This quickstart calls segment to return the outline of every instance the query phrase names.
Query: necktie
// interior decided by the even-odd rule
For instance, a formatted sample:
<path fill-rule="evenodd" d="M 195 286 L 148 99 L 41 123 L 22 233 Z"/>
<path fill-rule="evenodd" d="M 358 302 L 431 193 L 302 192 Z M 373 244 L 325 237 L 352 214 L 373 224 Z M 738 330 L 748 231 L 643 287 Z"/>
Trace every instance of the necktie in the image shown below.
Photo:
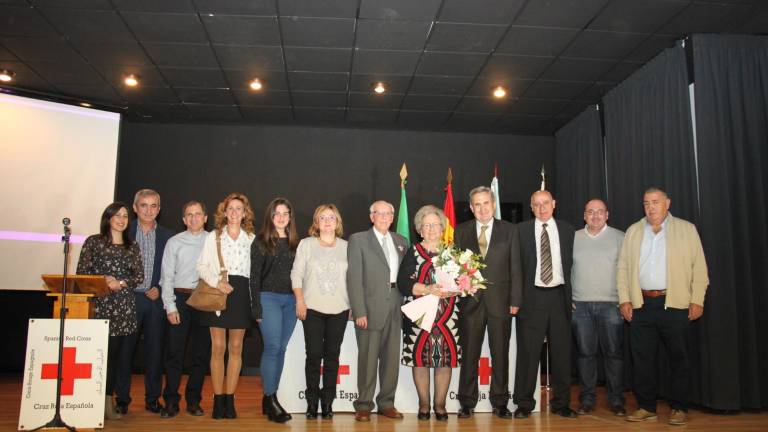
<path fill-rule="evenodd" d="M 381 245 L 388 265 L 391 269 L 391 264 L 390 259 L 391 261 L 390 252 L 388 246 L 388 236 L 383 236 L 381 241 Z"/>
<path fill-rule="evenodd" d="M 549 237 L 547 230 L 547 223 L 543 223 L 542 227 L 541 240 L 540 238 L 541 267 L 540 276 L 543 283 L 548 284 L 552 281 L 553 277 L 552 260 Z"/>
<path fill-rule="evenodd" d="M 482 225 L 481 228 L 480 233 L 478 237 L 478 246 L 479 246 L 482 257 L 485 258 L 487 251 L 488 246 L 488 242 L 486 237 L 486 233 L 488 226 L 489 225 Z"/>

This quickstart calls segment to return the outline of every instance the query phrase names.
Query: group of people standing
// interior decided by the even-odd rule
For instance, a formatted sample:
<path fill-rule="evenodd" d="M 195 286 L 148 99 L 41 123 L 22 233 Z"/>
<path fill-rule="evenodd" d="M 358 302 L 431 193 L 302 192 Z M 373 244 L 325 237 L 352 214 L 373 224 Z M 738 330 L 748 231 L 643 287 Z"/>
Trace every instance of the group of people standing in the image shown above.
<path fill-rule="evenodd" d="M 375 201 L 368 210 L 372 228 L 343 239 L 343 220 L 337 206 L 325 203 L 315 209 L 308 237 L 299 240 L 291 202 L 277 197 L 267 205 L 261 229 L 256 233 L 253 208 L 245 194 L 231 193 L 217 206 L 213 232 L 204 231 L 207 215 L 204 204 L 192 200 L 183 206 L 182 218 L 187 230 L 174 236 L 155 221 L 160 209 L 160 195 L 148 188 L 137 192 L 132 206 L 138 220 L 129 222 L 128 205 L 111 203 L 102 214 L 100 232 L 86 239 L 78 264 L 77 273 L 106 275 L 110 294 L 96 300 L 96 317 L 110 320 L 105 416 L 111 420 L 128 413 L 132 354 L 142 332 L 145 346 L 145 408 L 168 419 L 179 414 L 179 391 L 185 348 L 191 352 L 192 366 L 185 391 L 187 413 L 200 416 L 203 379 L 209 364 L 214 395 L 212 418 L 237 418 L 234 396 L 240 374 L 244 333 L 257 322 L 264 344 L 260 367 L 264 392 L 262 411 L 270 420 L 281 424 L 291 419 L 276 397 L 286 350 L 297 320 L 302 322 L 305 338 L 306 418 L 332 418 L 341 346 L 348 320 L 354 320 L 358 355 L 358 397 L 354 402 L 356 421 L 368 422 L 373 411 L 387 418 L 403 418 L 394 405 L 400 364 L 411 367 L 419 401 L 418 420 L 447 420 L 446 400 L 453 369 L 459 367 L 458 418 L 472 417 L 478 398 L 478 363 L 486 330 L 492 362 L 490 401 L 497 418 L 527 418 L 534 408 L 539 356 L 545 336 L 549 342 L 553 391 L 550 410 L 564 417 L 578 416 L 570 407 L 571 341 L 575 336 L 581 385 L 579 413 L 586 414 L 595 408 L 596 355 L 599 346 L 605 358 L 609 405 L 616 415 L 625 415 L 622 382 L 621 317 L 630 322 L 639 410 L 626 418 L 635 422 L 656 418 L 655 352 L 660 340 L 669 351 L 673 375 L 672 424 L 684 424 L 688 383 L 687 322 L 701 316 L 708 277 L 700 242 L 694 226 L 668 214 L 670 200 L 661 189 L 650 188 L 643 199 L 647 217 L 632 226 L 626 235 L 606 225 L 608 214 L 604 201 L 592 199 L 585 208 L 586 228 L 577 232 L 565 222 L 553 218 L 555 200 L 547 190 L 536 191 L 530 198 L 534 219 L 516 225 L 493 217 L 496 203 L 492 190 L 482 185 L 469 192 L 470 208 L 475 218 L 455 228 L 455 245 L 483 256 L 483 276 L 491 283 L 471 298 L 442 290 L 435 277 L 432 259 L 439 251 L 447 220 L 441 209 L 428 204 L 417 211 L 413 224 L 422 241 L 412 244 L 391 230 L 395 209 L 389 202 Z M 400 309 L 404 303 L 431 294 L 440 297 L 435 324 L 428 332 L 403 316 Z M 200 312 L 185 304 L 200 279 L 228 296 L 225 310 Z M 517 410 L 509 411 L 509 352 L 512 320 L 515 316 L 518 350 L 513 397 Z M 161 392 L 163 361 L 167 377 Z"/>

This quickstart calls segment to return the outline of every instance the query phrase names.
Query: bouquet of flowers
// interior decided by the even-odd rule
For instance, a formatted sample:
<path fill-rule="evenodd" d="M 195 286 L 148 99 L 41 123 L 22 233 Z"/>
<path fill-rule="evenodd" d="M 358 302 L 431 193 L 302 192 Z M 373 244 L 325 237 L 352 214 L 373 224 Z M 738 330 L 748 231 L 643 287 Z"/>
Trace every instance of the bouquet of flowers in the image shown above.
<path fill-rule="evenodd" d="M 441 244 L 437 254 L 432 260 L 435 275 L 434 280 L 441 288 L 442 292 L 456 293 L 462 297 L 474 296 L 479 289 L 485 289 L 488 282 L 479 271 L 487 266 L 482 261 L 481 255 L 475 254 L 469 249 L 463 251 L 452 245 Z M 440 297 L 429 293 L 401 307 L 404 314 L 421 328 L 426 331 L 431 331 L 436 315 Z"/>
<path fill-rule="evenodd" d="M 474 296 L 478 289 L 485 289 L 487 281 L 482 275 L 480 270 L 486 267 L 480 254 L 475 254 L 469 249 L 462 251 L 452 245 L 441 245 L 436 256 L 432 258 L 432 262 L 435 269 L 437 283 L 441 285 L 444 291 L 458 291 L 460 296 Z"/>

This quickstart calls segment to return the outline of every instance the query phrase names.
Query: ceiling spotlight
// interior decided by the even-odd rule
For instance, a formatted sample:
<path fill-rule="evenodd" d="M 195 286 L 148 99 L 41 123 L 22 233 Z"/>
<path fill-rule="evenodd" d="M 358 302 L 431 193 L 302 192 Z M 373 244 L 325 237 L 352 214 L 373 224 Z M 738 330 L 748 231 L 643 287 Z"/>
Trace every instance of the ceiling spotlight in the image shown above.
<path fill-rule="evenodd" d="M 387 91 L 387 87 L 385 83 L 383 82 L 376 82 L 373 87 L 373 91 L 377 94 L 383 94 Z"/>
<path fill-rule="evenodd" d="M 498 86 L 492 89 L 492 93 L 495 98 L 502 98 L 506 96 L 507 95 L 507 91 L 504 87 L 500 86 Z"/>
<path fill-rule="evenodd" d="M 0 71 L 0 82 L 9 82 L 13 80 L 15 76 L 15 72 L 8 70 L 4 69 Z"/>
<path fill-rule="evenodd" d="M 88 108 L 92 107 L 92 104 L 91 104 L 87 102 L 82 102 L 81 101 L 80 106 Z"/>
<path fill-rule="evenodd" d="M 255 91 L 259 91 L 263 89 L 263 84 L 258 78 L 254 78 L 250 83 L 249 85 L 251 89 Z"/>
<path fill-rule="evenodd" d="M 124 78 L 124 84 L 130 87 L 134 87 L 139 85 L 139 78 L 137 75 L 131 74 Z"/>

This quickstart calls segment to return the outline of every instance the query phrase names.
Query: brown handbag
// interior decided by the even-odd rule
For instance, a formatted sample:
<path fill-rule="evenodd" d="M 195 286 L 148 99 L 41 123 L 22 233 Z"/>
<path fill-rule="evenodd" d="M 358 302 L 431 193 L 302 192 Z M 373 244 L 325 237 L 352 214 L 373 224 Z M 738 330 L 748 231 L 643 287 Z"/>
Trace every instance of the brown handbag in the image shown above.
<path fill-rule="evenodd" d="M 227 295 L 215 287 L 212 287 L 203 280 L 205 279 L 200 278 L 197 287 L 188 298 L 186 303 L 191 307 L 197 310 L 208 312 L 222 311 L 226 309 L 226 305 Z M 221 269 L 220 280 L 227 280 L 227 270 L 225 269 L 221 250 L 221 242 L 220 233 L 216 230 L 216 240 L 219 263 Z"/>

